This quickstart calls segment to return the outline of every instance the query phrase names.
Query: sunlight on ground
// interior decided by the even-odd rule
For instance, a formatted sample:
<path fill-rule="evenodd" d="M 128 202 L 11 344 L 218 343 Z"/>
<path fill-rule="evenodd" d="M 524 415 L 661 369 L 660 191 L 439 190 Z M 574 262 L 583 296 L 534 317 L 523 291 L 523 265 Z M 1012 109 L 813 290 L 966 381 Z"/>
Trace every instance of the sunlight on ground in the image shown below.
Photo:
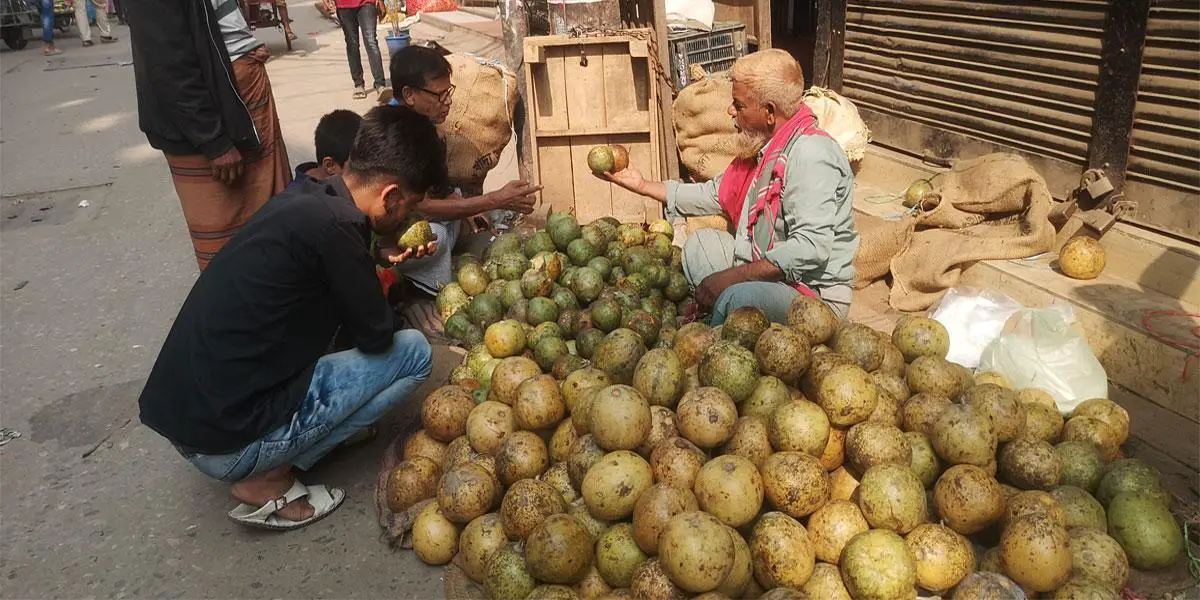
<path fill-rule="evenodd" d="M 162 159 L 162 153 L 154 149 L 147 143 L 142 143 L 136 145 L 127 147 L 117 152 L 116 156 L 123 165 L 142 164 Z"/>
<path fill-rule="evenodd" d="M 94 101 L 95 97 L 86 97 L 65 101 L 51 106 L 47 109 L 51 111 L 56 111 L 64 109 L 77 107 Z"/>
<path fill-rule="evenodd" d="M 75 128 L 75 133 L 79 134 L 90 133 L 94 133 L 110 129 L 131 118 L 135 113 L 131 111 L 120 113 L 111 113 L 89 119 L 83 122 Z"/>

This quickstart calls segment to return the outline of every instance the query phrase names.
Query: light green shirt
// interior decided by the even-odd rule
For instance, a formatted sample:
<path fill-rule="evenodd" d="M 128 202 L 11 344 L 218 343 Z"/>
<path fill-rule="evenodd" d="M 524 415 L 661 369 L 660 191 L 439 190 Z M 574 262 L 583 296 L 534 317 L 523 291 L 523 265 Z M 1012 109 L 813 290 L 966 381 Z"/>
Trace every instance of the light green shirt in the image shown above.
<path fill-rule="evenodd" d="M 793 144 L 788 155 L 781 195 L 781 214 L 775 225 L 777 242 L 764 257 L 783 271 L 786 281 L 802 283 L 816 289 L 838 285 L 851 285 L 855 277 L 853 260 L 860 241 L 852 219 L 852 199 L 854 176 L 844 152 L 835 140 L 821 136 L 804 136 Z M 693 184 L 667 182 L 667 212 L 670 217 L 703 216 L 725 214 L 717 201 L 721 176 L 711 181 Z M 748 233 L 747 216 L 757 190 L 750 189 L 735 233 L 734 266 L 752 261 L 752 247 Z"/>

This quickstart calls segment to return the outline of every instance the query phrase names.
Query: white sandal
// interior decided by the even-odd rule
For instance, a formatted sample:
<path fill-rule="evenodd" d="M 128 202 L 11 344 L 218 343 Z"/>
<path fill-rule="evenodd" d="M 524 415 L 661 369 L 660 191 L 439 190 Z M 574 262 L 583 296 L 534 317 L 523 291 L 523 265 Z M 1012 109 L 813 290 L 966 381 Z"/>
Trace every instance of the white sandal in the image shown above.
<path fill-rule="evenodd" d="M 327 488 L 322 485 L 306 486 L 296 480 L 290 489 L 281 497 L 273 499 L 261 507 L 257 507 L 243 503 L 226 514 L 230 520 L 249 527 L 280 531 L 299 529 L 316 522 L 327 516 L 339 508 L 345 499 L 345 492 L 338 488 Z M 312 517 L 301 521 L 294 521 L 282 518 L 275 514 L 289 504 L 302 498 L 306 498 L 315 511 Z"/>

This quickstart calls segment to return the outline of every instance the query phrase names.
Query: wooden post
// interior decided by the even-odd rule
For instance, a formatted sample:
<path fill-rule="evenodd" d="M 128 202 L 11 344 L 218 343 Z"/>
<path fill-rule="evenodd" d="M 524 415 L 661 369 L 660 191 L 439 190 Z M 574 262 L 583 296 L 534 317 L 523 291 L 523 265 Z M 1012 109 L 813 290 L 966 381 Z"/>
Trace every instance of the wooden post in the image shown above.
<path fill-rule="evenodd" d="M 680 166 L 673 120 L 673 95 L 672 90 L 673 82 L 669 79 L 672 68 L 669 46 L 669 33 L 666 17 L 665 0 L 653 0 L 653 28 L 657 50 L 657 57 L 663 72 L 667 73 L 667 80 L 661 81 L 659 86 L 662 140 L 660 151 L 664 154 L 664 179 L 677 179 L 680 175 Z"/>
<path fill-rule="evenodd" d="M 574 0 L 570 2 L 564 2 L 560 0 L 549 0 L 548 4 L 551 29 L 551 34 L 560 35 L 568 35 L 573 27 L 581 27 L 585 29 L 606 30 L 615 30 L 621 28 L 621 14 L 618 0 Z"/>
<path fill-rule="evenodd" d="M 772 47 L 772 35 L 771 4 L 770 0 L 756 0 L 755 5 L 755 26 L 757 37 L 757 50 L 767 49 Z"/>
<path fill-rule="evenodd" d="M 516 146 L 520 179 L 528 181 L 532 177 L 531 139 L 530 124 L 527 118 L 527 106 L 530 99 L 526 97 L 526 87 L 524 71 L 524 39 L 529 31 L 524 0 L 500 0 L 499 7 L 502 23 L 503 42 L 505 47 L 506 67 L 515 75 L 519 93 L 519 100 L 514 112 L 514 134 L 518 137 Z"/>
<path fill-rule="evenodd" d="M 1134 114 L 1148 24 L 1150 0 L 1115 0 L 1109 6 L 1102 43 L 1100 69 L 1097 82 L 1091 136 L 1088 154 L 1088 168 L 1102 169 L 1115 190 L 1111 197 L 1121 191 L 1126 177 L 1126 170 L 1131 141 Z M 1088 209 L 1095 207 L 1097 202 L 1081 193 L 1080 200 L 1081 208 Z"/>
<path fill-rule="evenodd" d="M 814 56 L 814 72 L 812 76 L 812 84 L 841 92 L 844 57 L 844 38 L 846 18 L 846 0 L 818 0 L 818 18 Z"/>

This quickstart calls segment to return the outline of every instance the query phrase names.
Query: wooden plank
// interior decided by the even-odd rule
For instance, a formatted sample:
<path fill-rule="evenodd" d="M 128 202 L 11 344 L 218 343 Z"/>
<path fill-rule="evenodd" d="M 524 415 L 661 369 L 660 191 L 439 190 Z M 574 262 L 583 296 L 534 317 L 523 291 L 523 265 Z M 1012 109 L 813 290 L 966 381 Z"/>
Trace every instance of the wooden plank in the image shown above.
<path fill-rule="evenodd" d="M 529 69 L 531 79 L 534 113 L 533 126 L 536 131 L 567 131 L 570 127 L 568 112 L 564 51 L 560 49 L 547 50 L 544 63 L 531 65 Z"/>
<path fill-rule="evenodd" d="M 574 169 L 571 142 L 570 138 L 550 138 L 548 139 L 538 139 L 538 166 L 540 174 L 539 180 L 544 187 L 541 193 L 544 205 L 554 212 L 563 212 L 573 208 L 575 196 L 574 178 L 570 175 Z"/>
<path fill-rule="evenodd" d="M 524 179 L 530 178 L 533 171 L 532 157 L 535 152 L 532 143 L 527 109 L 531 97 L 528 93 L 526 82 L 527 73 L 523 63 L 524 57 L 524 39 L 528 32 L 528 22 L 520 0 L 504 0 L 497 5 L 500 13 L 507 69 L 515 75 L 517 88 L 520 92 L 520 97 L 514 111 L 514 132 L 517 137 L 516 146 L 519 176 Z"/>
<path fill-rule="evenodd" d="M 553 50 L 562 53 L 564 68 L 562 84 L 566 87 L 566 102 L 569 128 L 573 130 L 578 129 L 598 129 L 606 127 L 607 123 L 604 90 L 603 46 L 594 44 L 582 44 L 574 48 L 567 47 Z"/>
<path fill-rule="evenodd" d="M 756 0 L 755 21 L 755 35 L 757 43 L 757 50 L 767 49 L 772 47 L 772 41 L 771 0 Z"/>
<path fill-rule="evenodd" d="M 829 3 L 830 35 L 826 87 L 840 93 L 842 92 L 845 45 L 846 11 L 846 1 L 833 0 Z"/>
<path fill-rule="evenodd" d="M 573 28 L 580 27 L 586 29 L 615 29 L 620 27 L 621 23 L 620 9 L 618 0 L 587 0 L 585 1 L 551 5 L 550 16 L 551 34 L 568 34 Z"/>
<path fill-rule="evenodd" d="M 829 67 L 831 58 L 832 24 L 831 14 L 832 4 L 837 0 L 817 0 L 817 21 L 814 50 L 813 73 L 808 73 L 812 85 L 828 88 Z"/>
<path fill-rule="evenodd" d="M 1154 403 L 1116 384 L 1110 384 L 1109 389 L 1109 398 L 1126 409 L 1130 417 L 1131 437 L 1140 438 L 1144 444 L 1159 451 L 1185 466 L 1193 472 L 1200 471 L 1200 446 L 1197 442 L 1197 423 L 1179 417 L 1176 413 L 1166 410 Z"/>
<path fill-rule="evenodd" d="M 616 44 L 605 44 L 601 47 L 603 67 L 602 80 L 604 105 L 607 109 L 605 128 L 611 130 L 628 130 L 632 128 L 644 128 L 648 131 L 651 126 L 650 119 L 650 75 L 647 62 L 642 59 L 632 59 L 627 52 L 627 46 Z"/>
<path fill-rule="evenodd" d="M 519 147 L 519 152 L 525 152 L 525 156 L 519 156 L 520 168 L 527 169 L 520 174 L 536 185 L 542 184 L 539 161 L 540 143 L 536 136 L 529 136 L 528 145 L 523 151 Z M 533 65 L 525 64 L 522 70 L 524 77 L 524 93 L 521 108 L 534 106 L 536 102 L 534 84 Z M 535 118 L 529 111 L 521 110 L 519 115 L 523 125 L 521 129 L 526 133 L 535 126 L 530 121 Z M 535 214 L 544 216 L 545 192 L 538 192 L 536 196 Z"/>
<path fill-rule="evenodd" d="M 661 206 L 658 202 L 633 193 L 616 186 L 611 187 L 613 216 L 623 222 L 645 222 L 649 219 L 660 218 Z M 631 167 L 639 170 L 651 178 L 656 169 L 654 164 L 658 157 L 653 153 L 649 135 L 615 135 L 608 138 L 610 144 L 621 144 L 629 150 Z M 655 206 L 659 207 L 656 211 Z"/>
<path fill-rule="evenodd" d="M 571 158 L 570 172 L 573 182 L 576 217 L 581 222 L 589 222 L 601 217 L 613 215 L 612 184 L 597 178 L 587 166 L 586 157 L 591 148 L 597 145 L 608 143 L 608 136 L 579 136 L 570 138 Z"/>
<path fill-rule="evenodd" d="M 660 145 L 658 150 L 663 159 L 659 162 L 663 170 L 662 179 L 677 179 L 680 175 L 679 159 L 672 117 L 674 93 L 671 81 L 658 77 L 655 87 L 659 103 L 659 117 Z M 657 62 L 665 73 L 670 70 L 669 31 L 666 20 L 665 0 L 653 0 L 653 29 L 657 52 Z"/>
<path fill-rule="evenodd" d="M 645 41 L 634 36 L 647 35 L 650 30 L 640 29 L 629 30 L 630 35 L 610 36 L 593 36 L 576 38 L 565 35 L 541 36 L 525 39 L 526 46 L 530 45 L 548 48 L 567 46 L 573 46 L 615 43 L 628 44 L 632 56 L 648 56 L 648 47 Z"/>
<path fill-rule="evenodd" d="M 1107 255 L 1105 274 L 1132 282 L 1187 304 L 1200 307 L 1200 253 L 1194 245 L 1131 225 L 1119 223 L 1099 240 Z M 1080 234 L 1084 224 L 1077 218 L 1072 218 L 1060 229 L 1056 238 L 1055 252 L 1072 237 Z"/>
<path fill-rule="evenodd" d="M 556 131 L 548 131 L 539 130 L 534 133 L 539 137 L 571 137 L 581 135 L 604 135 L 613 134 L 617 135 L 632 134 L 641 134 L 650 135 L 651 129 L 647 126 L 645 127 L 630 127 L 626 128 L 622 127 L 606 127 L 590 129 L 586 128 Z"/>

